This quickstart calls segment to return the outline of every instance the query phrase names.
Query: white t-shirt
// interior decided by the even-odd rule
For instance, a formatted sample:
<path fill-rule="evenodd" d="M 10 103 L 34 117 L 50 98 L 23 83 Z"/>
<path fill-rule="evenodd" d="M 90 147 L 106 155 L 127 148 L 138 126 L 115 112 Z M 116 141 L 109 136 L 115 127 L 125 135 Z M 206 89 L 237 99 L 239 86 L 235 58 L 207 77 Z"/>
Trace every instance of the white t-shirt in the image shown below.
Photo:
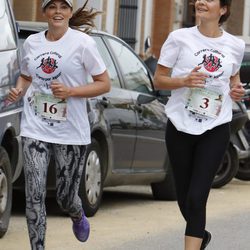
<path fill-rule="evenodd" d="M 245 45 L 244 41 L 231 35 L 223 30 L 222 36 L 215 38 L 210 38 L 201 34 L 196 26 L 189 28 L 184 28 L 174 31 L 169 35 L 162 48 L 158 64 L 172 69 L 171 77 L 183 77 L 188 75 L 196 66 L 202 66 L 201 71 L 206 73 L 209 77 L 206 82 L 206 89 L 218 94 L 219 100 L 222 96 L 220 107 L 217 100 L 214 105 L 217 109 L 216 116 L 207 115 L 190 109 L 190 101 L 194 96 L 190 97 L 190 89 L 185 87 L 176 89 L 171 91 L 171 96 L 165 108 L 166 113 L 168 117 L 178 130 L 186 133 L 198 135 L 217 126 L 231 121 L 232 117 L 232 101 L 229 95 L 230 89 L 230 77 L 235 75 L 239 71 L 244 53 Z M 200 106 L 206 107 L 207 97 L 203 94 L 199 98 L 204 101 Z M 209 96 L 212 100 L 218 99 Z"/>
<path fill-rule="evenodd" d="M 66 103 L 62 102 L 62 109 L 60 114 L 60 101 L 50 100 L 53 95 L 50 87 L 51 81 L 55 80 L 70 87 L 82 86 L 87 84 L 87 77 L 90 75 L 95 76 L 103 73 L 106 69 L 105 65 L 97 49 L 95 41 L 88 35 L 73 29 L 69 28 L 63 37 L 57 41 L 50 42 L 45 37 L 45 31 L 29 36 L 26 40 L 23 47 L 24 51 L 21 67 L 22 74 L 32 77 L 32 83 L 28 89 L 24 98 L 24 111 L 22 115 L 21 126 L 21 136 L 28 137 L 47 142 L 53 143 L 73 145 L 85 145 L 90 143 L 90 128 L 86 106 L 86 98 L 69 97 L 66 101 Z M 41 99 L 40 93 L 47 95 Z"/>

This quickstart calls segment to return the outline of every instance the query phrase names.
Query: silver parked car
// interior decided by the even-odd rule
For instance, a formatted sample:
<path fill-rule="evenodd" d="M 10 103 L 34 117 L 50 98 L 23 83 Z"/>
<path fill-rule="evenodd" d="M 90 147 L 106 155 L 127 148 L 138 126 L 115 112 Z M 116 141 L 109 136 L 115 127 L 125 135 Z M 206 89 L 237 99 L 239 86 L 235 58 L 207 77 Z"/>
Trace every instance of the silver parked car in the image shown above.
<path fill-rule="evenodd" d="M 0 239 L 5 234 L 8 228 L 11 213 L 12 199 L 12 183 L 17 179 L 21 172 L 22 167 L 21 150 L 21 146 L 19 134 L 20 116 L 22 109 L 22 102 L 20 102 L 13 104 L 7 102 L 6 98 L 10 89 L 15 86 L 17 78 L 20 72 L 19 68 L 18 43 L 18 38 L 16 29 L 16 25 L 9 2 L 8 0 L 0 0 L 0 25 L 1 29 L 0 50 Z"/>

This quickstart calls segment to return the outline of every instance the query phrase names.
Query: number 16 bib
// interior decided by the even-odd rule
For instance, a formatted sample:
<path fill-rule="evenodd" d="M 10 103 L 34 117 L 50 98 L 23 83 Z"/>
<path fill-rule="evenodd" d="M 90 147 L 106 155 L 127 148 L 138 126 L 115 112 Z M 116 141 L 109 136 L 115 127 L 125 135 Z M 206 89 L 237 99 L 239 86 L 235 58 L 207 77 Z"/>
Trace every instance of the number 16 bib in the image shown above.
<path fill-rule="evenodd" d="M 63 99 L 56 98 L 52 95 L 40 93 L 35 93 L 35 106 L 34 104 L 35 112 L 42 116 L 43 117 L 48 119 L 60 121 L 64 121 L 67 120 L 67 104 L 66 100 L 61 100 Z"/>

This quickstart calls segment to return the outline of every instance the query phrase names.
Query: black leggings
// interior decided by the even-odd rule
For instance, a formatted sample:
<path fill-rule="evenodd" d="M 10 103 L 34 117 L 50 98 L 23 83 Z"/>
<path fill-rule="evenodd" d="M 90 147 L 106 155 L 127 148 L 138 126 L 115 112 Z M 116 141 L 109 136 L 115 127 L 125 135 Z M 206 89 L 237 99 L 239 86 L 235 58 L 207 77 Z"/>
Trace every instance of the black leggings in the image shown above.
<path fill-rule="evenodd" d="M 206 204 L 213 180 L 224 155 L 229 142 L 230 134 L 230 128 L 229 123 L 224 124 L 207 131 L 201 135 L 192 135 L 178 131 L 170 121 L 168 121 L 166 132 L 166 143 L 170 161 L 173 167 L 177 194 L 178 204 L 182 214 L 186 222 L 186 228 L 185 235 L 194 237 L 203 238 L 206 221 Z"/>

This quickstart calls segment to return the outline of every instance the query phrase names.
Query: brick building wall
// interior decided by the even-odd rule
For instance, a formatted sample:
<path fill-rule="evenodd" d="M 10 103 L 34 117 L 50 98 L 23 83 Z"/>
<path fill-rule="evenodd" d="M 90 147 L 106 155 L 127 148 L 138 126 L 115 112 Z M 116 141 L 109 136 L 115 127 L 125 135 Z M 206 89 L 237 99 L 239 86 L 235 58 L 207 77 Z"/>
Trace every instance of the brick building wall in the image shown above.
<path fill-rule="evenodd" d="M 241 36 L 243 31 L 243 21 L 244 5 L 244 1 L 246 0 L 239 0 L 235 1 L 232 1 L 231 12 L 231 14 L 227 22 L 226 23 L 226 30 L 230 33 L 234 34 L 235 35 Z"/>
<path fill-rule="evenodd" d="M 13 8 L 16 20 L 20 20 L 25 21 L 23 20 L 35 21 L 37 18 L 36 13 L 40 6 L 40 1 L 36 0 L 23 0 L 21 4 L 20 1 L 21 0 L 12 0 Z"/>
<path fill-rule="evenodd" d="M 27 21 L 44 21 L 41 5 L 42 4 L 42 0 L 22 0 L 22 3 L 20 3 L 20 0 L 12 0 L 12 3 L 15 16 L 16 20 Z M 76 7 L 76 0 L 74 0 L 74 4 Z"/>
<path fill-rule="evenodd" d="M 154 55 L 158 58 L 160 53 L 160 50 L 169 33 L 172 31 L 173 26 L 175 2 L 174 0 L 154 0 L 153 10 L 153 14 L 152 37 L 152 51 Z"/>
<path fill-rule="evenodd" d="M 163 44 L 169 33 L 173 30 L 174 26 L 176 10 L 176 4 L 180 0 L 153 0 L 152 9 L 152 28 L 151 33 L 152 41 L 152 53 L 157 57 L 159 57 L 160 50 Z M 41 0 L 22 0 L 22 4 L 19 0 L 12 0 L 13 7 L 15 15 L 17 20 L 38 21 L 44 21 L 41 9 Z M 236 1 L 232 1 L 232 7 L 231 16 L 228 21 L 225 27 L 226 30 L 235 35 L 242 35 L 243 27 L 243 21 L 244 5 L 246 0 L 238 0 Z M 107 7 L 109 0 L 102 0 L 103 5 L 103 9 L 106 13 L 102 16 L 101 25 L 101 29 L 105 30 L 106 20 L 106 16 L 109 15 L 109 11 Z M 117 34 L 117 23 L 119 12 L 119 0 L 114 0 L 115 5 L 114 22 L 113 34 Z M 141 0 L 143 2 L 142 6 L 141 21 L 144 21 L 145 7 L 145 1 L 152 1 L 150 0 Z M 192 18 L 190 15 L 190 19 L 183 20 L 183 25 L 185 25 L 185 21 L 188 25 L 192 25 Z M 139 53 L 143 53 L 143 44 L 144 40 L 140 41 L 140 46 Z M 142 28 L 140 30 L 142 38 L 144 35 L 144 29 L 143 24 L 141 24 Z M 77 7 L 78 0 L 74 0 L 74 6 Z M 189 15 L 183 11 L 183 19 L 187 15 Z"/>

